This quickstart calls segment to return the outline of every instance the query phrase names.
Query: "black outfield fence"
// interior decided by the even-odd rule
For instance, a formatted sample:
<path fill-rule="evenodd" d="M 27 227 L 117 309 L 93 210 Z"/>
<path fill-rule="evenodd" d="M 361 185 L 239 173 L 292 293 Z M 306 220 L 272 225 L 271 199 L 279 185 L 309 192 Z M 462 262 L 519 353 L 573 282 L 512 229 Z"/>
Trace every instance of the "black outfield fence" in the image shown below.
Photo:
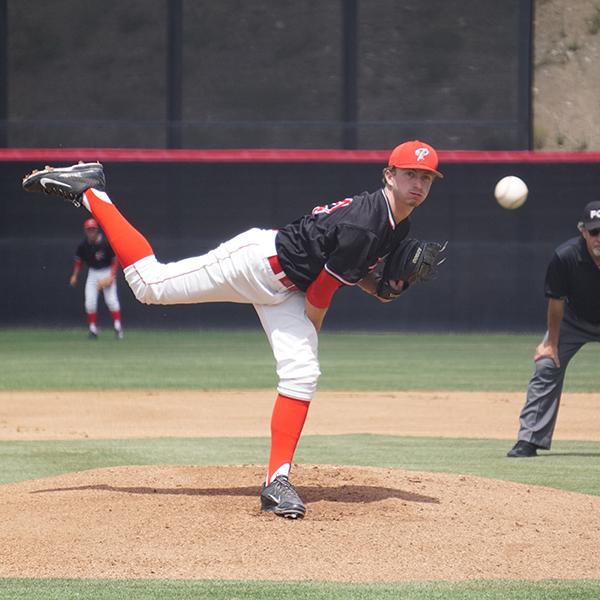
<path fill-rule="evenodd" d="M 386 153 L 262 153 L 238 151 L 216 153 L 118 152 L 89 150 L 75 151 L 5 151 L 0 162 L 0 260 L 4 270 L 0 309 L 0 325 L 70 326 L 83 324 L 83 288 L 73 290 L 67 286 L 75 247 L 82 236 L 81 225 L 88 214 L 54 198 L 24 193 L 19 186 L 22 174 L 51 160 L 65 165 L 79 158 L 100 158 L 105 165 L 109 193 L 126 216 L 147 236 L 160 260 L 168 261 L 200 254 L 247 228 L 257 226 L 277 228 L 319 205 L 379 187 Z M 441 168 L 446 178 L 435 183 L 427 201 L 414 213 L 412 235 L 425 239 L 449 240 L 448 259 L 437 280 L 415 287 L 394 304 L 384 305 L 354 289 L 342 289 L 335 297 L 325 325 L 332 329 L 418 330 L 500 330 L 543 331 L 545 321 L 544 272 L 554 247 L 577 234 L 576 226 L 583 204 L 600 196 L 600 154 L 480 153 L 441 153 Z M 235 327 L 258 326 L 252 307 L 220 304 L 170 307 L 147 307 L 136 302 L 121 276 L 120 296 L 126 325 L 145 327 Z M 531 188 L 529 198 L 519 210 L 509 211 L 499 207 L 492 196 L 495 182 L 507 173 L 521 176 Z"/>

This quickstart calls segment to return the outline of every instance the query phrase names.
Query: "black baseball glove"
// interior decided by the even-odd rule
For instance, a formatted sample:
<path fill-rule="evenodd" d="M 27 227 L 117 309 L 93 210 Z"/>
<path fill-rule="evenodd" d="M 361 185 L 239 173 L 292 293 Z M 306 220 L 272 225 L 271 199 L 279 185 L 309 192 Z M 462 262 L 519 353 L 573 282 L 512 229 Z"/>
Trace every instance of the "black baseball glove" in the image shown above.
<path fill-rule="evenodd" d="M 447 243 L 428 242 L 415 239 L 406 239 L 401 242 L 387 258 L 377 288 L 377 296 L 383 300 L 391 300 L 395 299 L 412 284 L 429 280 L 435 277 L 439 266 L 447 259 L 441 254 L 446 250 Z M 401 287 L 394 286 L 391 282 L 401 281 Z"/>

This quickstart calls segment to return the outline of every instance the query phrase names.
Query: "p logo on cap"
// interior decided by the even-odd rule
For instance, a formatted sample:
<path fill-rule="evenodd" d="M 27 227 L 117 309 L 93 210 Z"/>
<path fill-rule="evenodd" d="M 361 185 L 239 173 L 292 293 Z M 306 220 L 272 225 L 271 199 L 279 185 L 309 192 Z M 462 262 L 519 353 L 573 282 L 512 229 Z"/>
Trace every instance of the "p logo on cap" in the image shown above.
<path fill-rule="evenodd" d="M 417 158 L 417 161 L 421 161 L 426 159 L 425 158 L 429 155 L 429 151 L 428 148 L 423 147 L 415 149 L 415 154 Z"/>
<path fill-rule="evenodd" d="M 388 166 L 406 169 L 419 169 L 431 171 L 440 178 L 444 176 L 437 170 L 438 162 L 438 157 L 434 148 L 428 144 L 417 140 L 413 140 L 401 144 L 392 151 L 389 158 Z"/>

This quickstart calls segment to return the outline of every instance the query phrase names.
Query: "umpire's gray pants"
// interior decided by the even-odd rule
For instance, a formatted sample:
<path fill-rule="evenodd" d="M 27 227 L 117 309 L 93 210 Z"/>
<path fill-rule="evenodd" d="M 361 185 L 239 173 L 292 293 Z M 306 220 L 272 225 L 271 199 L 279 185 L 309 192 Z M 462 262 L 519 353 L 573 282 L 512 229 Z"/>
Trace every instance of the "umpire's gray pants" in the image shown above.
<path fill-rule="evenodd" d="M 556 367 L 553 359 L 543 358 L 535 362 L 535 372 L 529 383 L 526 401 L 520 415 L 520 428 L 518 436 L 519 440 L 530 442 L 544 449 L 550 448 L 557 417 L 566 369 L 571 359 L 586 342 L 600 341 L 600 325 L 595 325 L 579 319 L 565 305 L 565 313 L 561 323 L 558 350 L 560 367 Z"/>

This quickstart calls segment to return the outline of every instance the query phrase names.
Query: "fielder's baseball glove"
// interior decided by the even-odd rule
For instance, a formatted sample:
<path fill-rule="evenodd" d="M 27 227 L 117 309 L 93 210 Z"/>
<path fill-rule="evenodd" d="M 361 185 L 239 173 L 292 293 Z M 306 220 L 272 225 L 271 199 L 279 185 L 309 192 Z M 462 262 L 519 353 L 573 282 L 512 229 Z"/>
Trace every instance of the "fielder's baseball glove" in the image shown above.
<path fill-rule="evenodd" d="M 415 239 L 407 239 L 402 241 L 386 259 L 381 278 L 377 288 L 377 296 L 385 301 L 395 299 L 411 284 L 429 280 L 435 277 L 438 268 L 447 258 L 440 255 L 445 251 L 447 243 L 428 242 Z M 404 282 L 401 289 L 391 285 L 389 281 L 399 281 Z"/>

